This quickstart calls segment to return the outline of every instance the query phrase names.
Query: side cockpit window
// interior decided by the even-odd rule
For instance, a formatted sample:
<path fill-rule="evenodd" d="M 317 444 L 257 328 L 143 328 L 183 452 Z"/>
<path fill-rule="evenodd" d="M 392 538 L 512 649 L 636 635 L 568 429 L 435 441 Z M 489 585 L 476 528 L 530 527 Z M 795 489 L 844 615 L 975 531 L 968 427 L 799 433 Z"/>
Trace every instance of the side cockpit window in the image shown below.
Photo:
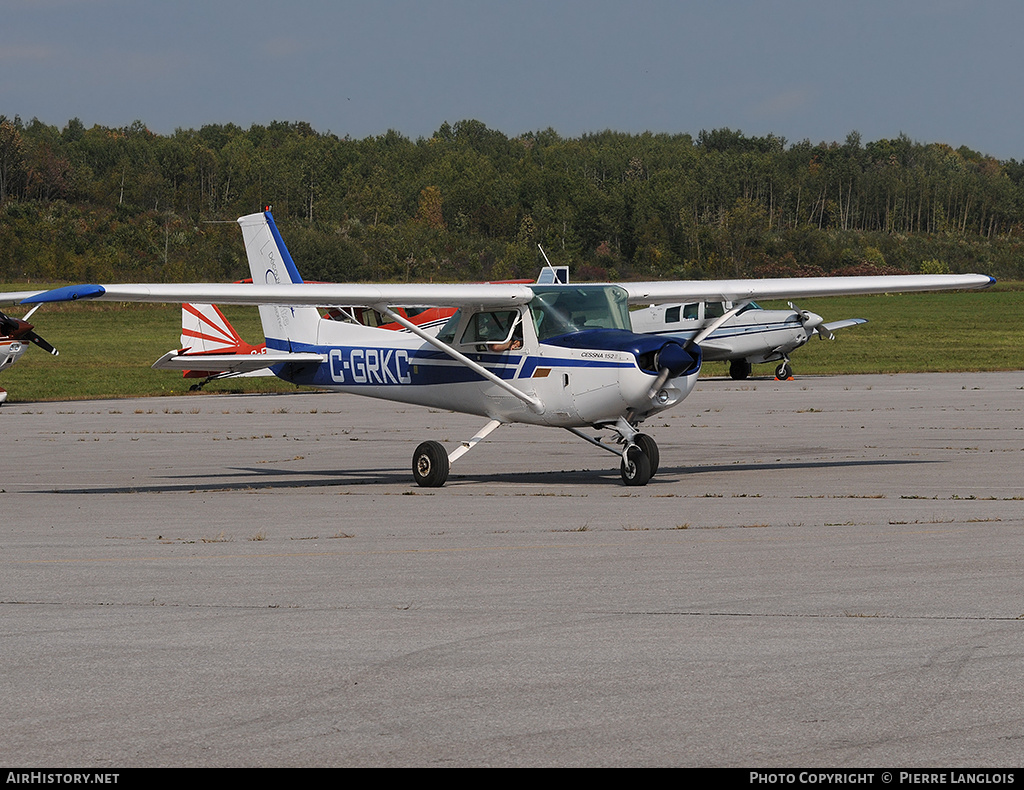
<path fill-rule="evenodd" d="M 503 343 L 508 339 L 516 322 L 518 311 L 483 311 L 473 314 L 470 318 L 461 340 L 462 344 L 485 344 Z"/>
<path fill-rule="evenodd" d="M 724 303 L 720 302 L 707 302 L 705 305 L 705 319 L 722 317 L 725 314 L 726 310 Z"/>

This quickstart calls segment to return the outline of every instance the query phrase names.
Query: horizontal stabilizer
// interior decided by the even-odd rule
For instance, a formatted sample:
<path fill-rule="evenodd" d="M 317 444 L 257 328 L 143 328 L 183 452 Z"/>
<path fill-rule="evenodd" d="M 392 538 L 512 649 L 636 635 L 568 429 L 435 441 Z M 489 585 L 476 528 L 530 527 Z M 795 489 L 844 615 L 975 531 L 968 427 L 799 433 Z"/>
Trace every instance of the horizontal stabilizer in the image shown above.
<path fill-rule="evenodd" d="M 170 351 L 152 365 L 152 369 L 165 370 L 183 370 L 244 373 L 263 369 L 284 363 L 306 363 L 319 364 L 325 361 L 325 355 L 313 353 L 224 354 L 191 354 L 178 351 Z"/>
<path fill-rule="evenodd" d="M 849 327 L 865 323 L 867 323 L 867 319 L 859 318 L 854 318 L 852 319 L 847 319 L 824 324 L 823 327 L 830 332 L 840 329 Z"/>

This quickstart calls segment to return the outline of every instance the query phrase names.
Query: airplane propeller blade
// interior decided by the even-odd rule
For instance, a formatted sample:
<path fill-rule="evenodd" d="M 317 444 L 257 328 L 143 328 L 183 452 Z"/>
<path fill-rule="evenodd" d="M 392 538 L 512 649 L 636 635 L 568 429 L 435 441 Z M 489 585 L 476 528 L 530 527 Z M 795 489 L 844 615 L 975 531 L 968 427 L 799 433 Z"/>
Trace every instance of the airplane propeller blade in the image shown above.
<path fill-rule="evenodd" d="M 51 354 L 56 356 L 60 353 L 48 342 L 34 331 L 33 325 L 23 320 L 14 318 L 0 312 L 0 335 L 27 342 L 31 342 Z"/>
<path fill-rule="evenodd" d="M 670 368 L 666 367 L 661 369 L 657 377 L 648 392 L 648 397 L 653 400 L 657 395 L 658 391 L 662 388 L 669 377 L 671 373 Z"/>
<path fill-rule="evenodd" d="M 29 341 L 51 354 L 55 356 L 59 355 L 59 351 L 43 338 L 33 331 L 30 331 L 21 337 L 23 339 Z"/>
<path fill-rule="evenodd" d="M 821 316 L 806 310 L 802 310 L 796 306 L 793 302 L 787 302 L 788 306 L 798 314 L 801 323 L 807 331 L 808 336 L 812 334 L 817 333 L 820 339 L 834 339 L 834 334 L 824 325 L 824 320 Z"/>

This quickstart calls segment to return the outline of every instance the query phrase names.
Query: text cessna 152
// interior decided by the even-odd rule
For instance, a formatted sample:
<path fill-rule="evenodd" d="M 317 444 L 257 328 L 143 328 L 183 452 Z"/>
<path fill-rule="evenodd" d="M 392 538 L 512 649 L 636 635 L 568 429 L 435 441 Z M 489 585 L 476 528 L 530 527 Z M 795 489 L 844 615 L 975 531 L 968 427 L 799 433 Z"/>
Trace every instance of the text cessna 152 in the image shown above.
<path fill-rule="evenodd" d="M 631 486 L 645 485 L 659 467 L 659 451 L 654 439 L 638 430 L 644 420 L 681 402 L 693 389 L 701 366 L 700 333 L 688 343 L 632 332 L 628 306 L 714 300 L 745 303 L 755 299 L 988 287 L 994 280 L 984 275 L 936 275 L 559 285 L 493 284 L 303 284 L 269 212 L 239 218 L 254 284 L 140 284 L 68 286 L 25 299 L 27 303 L 84 299 L 149 302 L 191 302 L 258 305 L 267 342 L 266 355 L 217 355 L 216 370 L 269 368 L 281 378 L 299 384 L 477 415 L 488 420 L 477 434 L 449 453 L 435 440 L 418 445 L 411 465 L 419 486 L 442 486 L 451 465 L 503 423 L 517 422 L 561 428 L 619 457 L 622 481 Z M 356 305 L 373 309 L 410 331 L 398 332 L 322 318 L 316 307 L 346 307 Z M 399 313 L 396 306 L 459 308 L 435 337 Z M 212 358 L 176 350 L 162 357 L 155 367 L 182 369 L 204 367 Z M 610 431 L 615 444 L 605 443 L 582 432 L 587 427 Z"/>
<path fill-rule="evenodd" d="M 13 318 L 0 311 L 0 372 L 12 365 L 26 352 L 29 343 L 33 343 L 55 356 L 59 353 L 54 347 L 35 332 L 33 325 L 27 321 L 39 306 L 28 312 L 23 319 Z M 5 294 L 4 302 L 16 302 L 39 293 L 38 291 Z M 0 386 L 0 404 L 6 401 L 8 393 Z"/>

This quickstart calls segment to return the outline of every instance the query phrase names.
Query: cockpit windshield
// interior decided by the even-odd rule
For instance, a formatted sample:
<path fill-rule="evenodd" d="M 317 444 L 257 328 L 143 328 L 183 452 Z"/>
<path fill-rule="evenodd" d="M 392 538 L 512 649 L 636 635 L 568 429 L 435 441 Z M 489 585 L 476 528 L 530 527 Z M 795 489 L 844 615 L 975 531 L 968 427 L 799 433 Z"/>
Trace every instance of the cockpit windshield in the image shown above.
<path fill-rule="evenodd" d="M 611 285 L 575 285 L 571 286 L 533 287 L 535 297 L 528 303 L 539 341 L 586 329 L 620 329 L 631 331 L 631 324 L 628 311 L 628 295 L 624 288 Z"/>

